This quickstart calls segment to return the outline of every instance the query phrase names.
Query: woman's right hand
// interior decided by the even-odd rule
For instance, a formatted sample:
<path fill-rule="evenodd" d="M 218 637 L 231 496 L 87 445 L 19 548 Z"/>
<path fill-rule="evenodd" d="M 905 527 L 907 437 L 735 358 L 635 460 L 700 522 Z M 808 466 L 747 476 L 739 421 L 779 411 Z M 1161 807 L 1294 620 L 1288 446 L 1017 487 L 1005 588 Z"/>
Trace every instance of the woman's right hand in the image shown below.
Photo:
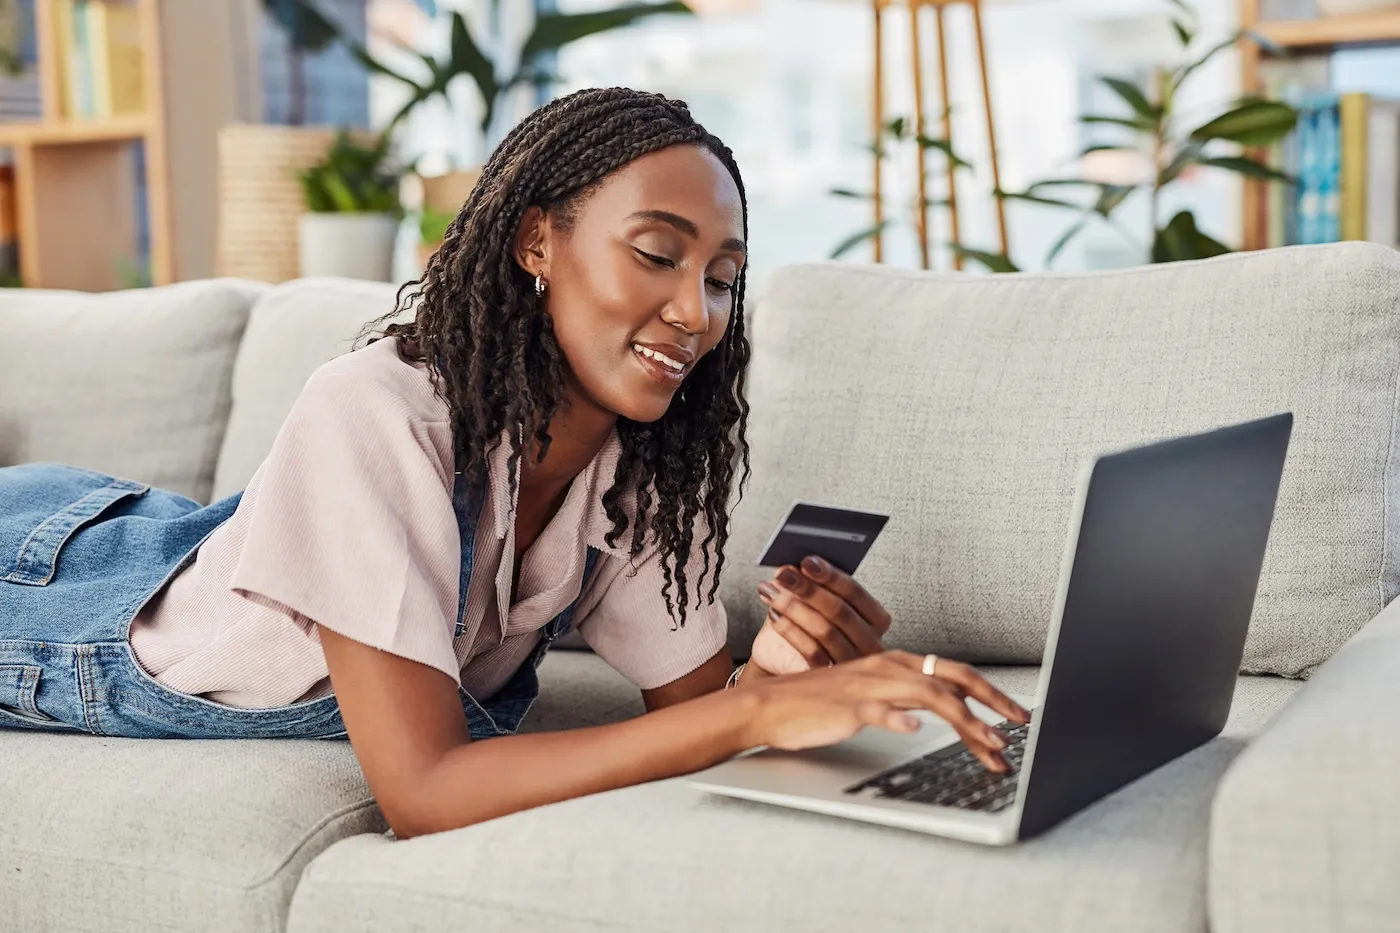
<path fill-rule="evenodd" d="M 834 744 L 849 738 L 868 725 L 906 734 L 918 730 L 919 722 L 906 711 L 925 709 L 946 721 L 955 729 L 968 749 L 992 771 L 1003 772 L 1009 768 L 1001 753 L 1007 743 L 1004 735 L 975 716 L 965 702 L 971 696 L 1011 721 L 1029 722 L 1030 714 L 967 665 L 939 657 L 932 676 L 922 673 L 924 656 L 900 651 L 888 651 L 837 665 L 796 674 L 767 678 L 742 689 L 753 694 L 758 706 L 751 724 L 753 743 L 791 751 Z"/>

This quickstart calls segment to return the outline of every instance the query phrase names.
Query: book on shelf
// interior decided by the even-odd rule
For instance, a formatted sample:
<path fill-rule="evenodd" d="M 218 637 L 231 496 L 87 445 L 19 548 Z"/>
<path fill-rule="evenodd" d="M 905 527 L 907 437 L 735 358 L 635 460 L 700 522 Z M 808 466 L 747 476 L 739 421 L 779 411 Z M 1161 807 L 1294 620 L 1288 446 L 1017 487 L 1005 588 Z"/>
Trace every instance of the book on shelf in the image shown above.
<path fill-rule="evenodd" d="M 130 0 L 54 0 L 55 43 L 60 65 L 59 71 L 64 115 L 71 119 L 97 119 L 143 112 L 145 108 L 144 89 L 144 57 L 138 7 Z"/>
<path fill-rule="evenodd" d="M 1326 89 L 1330 79 L 1326 66 L 1316 63 L 1301 70 L 1296 62 L 1283 71 L 1262 73 L 1266 95 L 1292 103 L 1300 113 L 1295 131 L 1267 151 L 1268 164 L 1294 177 L 1295 185 L 1270 183 L 1263 201 L 1265 244 L 1270 247 L 1364 239 L 1400 248 L 1400 101 L 1364 93 L 1337 93 Z"/>
<path fill-rule="evenodd" d="M 15 71 L 0 73 L 0 122 L 32 121 L 42 117 L 42 104 L 37 65 L 37 51 L 34 40 L 34 0 L 21 0 L 16 4 L 12 4 L 1 13 L 4 28 L 15 51 Z"/>

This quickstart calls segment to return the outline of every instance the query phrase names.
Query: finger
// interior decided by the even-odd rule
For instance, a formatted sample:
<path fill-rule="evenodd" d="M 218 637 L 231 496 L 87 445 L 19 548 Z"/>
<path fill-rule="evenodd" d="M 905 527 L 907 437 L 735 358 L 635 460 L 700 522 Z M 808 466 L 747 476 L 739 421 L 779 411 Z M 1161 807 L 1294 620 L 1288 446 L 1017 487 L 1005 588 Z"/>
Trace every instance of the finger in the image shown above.
<path fill-rule="evenodd" d="M 854 609 L 875 631 L 878 636 L 883 636 L 889 629 L 892 619 L 885 607 L 849 575 L 821 557 L 807 556 L 801 563 L 802 573 L 816 583 L 830 590 Z"/>
<path fill-rule="evenodd" d="M 772 599 L 780 611 L 801 622 L 801 617 L 787 609 L 787 603 L 791 600 L 801 601 L 837 628 L 855 650 L 857 657 L 885 651 L 878 635 L 869 622 L 858 614 L 855 609 L 830 590 L 814 582 L 789 565 L 779 569 L 774 581 L 779 587 Z"/>
<path fill-rule="evenodd" d="M 956 731 L 970 752 L 992 770 L 1005 771 L 1006 764 L 1000 753 L 1006 746 L 1005 739 L 993 729 L 974 715 L 963 702 L 947 692 L 935 689 L 930 692 L 930 711 L 947 721 Z"/>
<path fill-rule="evenodd" d="M 825 667 L 835 663 L 833 659 L 816 639 L 795 623 L 775 610 L 770 609 L 766 622 L 785 640 L 814 668 Z"/>
<path fill-rule="evenodd" d="M 910 733 L 918 730 L 921 725 L 918 719 L 896 708 L 888 703 L 877 701 L 867 701 L 857 705 L 855 712 L 857 717 L 863 724 L 901 733 Z"/>
<path fill-rule="evenodd" d="M 781 590 L 773 602 L 773 608 L 784 618 L 794 623 L 820 644 L 836 664 L 863 656 L 845 633 L 828 618 L 803 601 Z"/>
<path fill-rule="evenodd" d="M 1010 720 L 1021 722 L 1029 722 L 1030 714 L 984 678 L 981 674 L 968 665 L 940 657 L 935 666 L 934 675 L 957 686 L 968 695 L 976 699 Z"/>

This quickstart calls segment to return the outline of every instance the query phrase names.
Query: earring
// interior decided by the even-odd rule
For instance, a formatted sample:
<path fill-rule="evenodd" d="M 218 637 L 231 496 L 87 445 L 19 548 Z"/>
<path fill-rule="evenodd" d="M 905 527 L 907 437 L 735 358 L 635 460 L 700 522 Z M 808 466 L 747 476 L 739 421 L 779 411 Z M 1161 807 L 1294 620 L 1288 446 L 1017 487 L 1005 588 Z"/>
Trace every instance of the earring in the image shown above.
<path fill-rule="evenodd" d="M 547 284 L 542 274 L 538 274 L 535 278 L 535 293 L 538 298 L 543 297 L 547 288 Z"/>

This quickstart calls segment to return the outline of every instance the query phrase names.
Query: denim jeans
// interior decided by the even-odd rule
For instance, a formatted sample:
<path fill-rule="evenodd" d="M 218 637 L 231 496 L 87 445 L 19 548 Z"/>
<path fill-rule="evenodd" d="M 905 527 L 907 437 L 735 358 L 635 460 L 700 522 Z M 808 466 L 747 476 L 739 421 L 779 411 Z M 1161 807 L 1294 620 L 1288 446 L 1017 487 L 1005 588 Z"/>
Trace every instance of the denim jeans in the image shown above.
<path fill-rule="evenodd" d="M 129 643 L 131 621 L 168 580 L 193 561 L 201 543 L 235 513 L 241 493 L 203 507 L 192 499 L 130 480 L 72 466 L 42 463 L 0 468 L 0 727 L 158 738 L 344 738 L 346 733 L 334 695 L 270 710 L 235 708 L 173 690 L 149 675 L 136 660 Z M 460 696 L 473 739 L 514 733 L 540 691 L 535 669 L 551 643 L 569 628 L 576 603 L 546 625 L 539 645 L 500 691 L 482 703 L 463 690 Z M 461 621 L 471 569 L 479 497 L 464 489 L 459 479 L 453 497 L 463 547 L 457 618 Z M 598 554 L 590 548 L 585 565 L 586 580 Z"/>

